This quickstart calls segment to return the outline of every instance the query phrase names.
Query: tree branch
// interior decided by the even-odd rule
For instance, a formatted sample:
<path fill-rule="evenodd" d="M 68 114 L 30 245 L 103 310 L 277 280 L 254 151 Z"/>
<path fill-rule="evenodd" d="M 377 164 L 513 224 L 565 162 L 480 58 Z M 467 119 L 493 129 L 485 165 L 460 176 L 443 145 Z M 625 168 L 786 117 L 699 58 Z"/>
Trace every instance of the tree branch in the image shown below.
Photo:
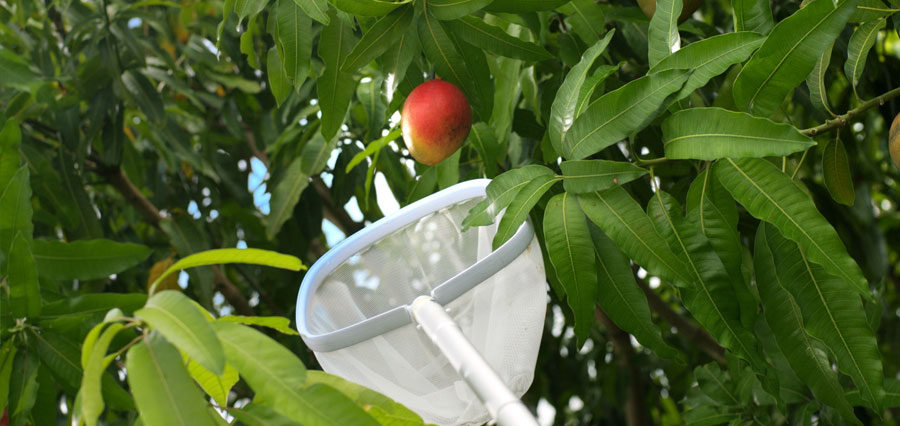
<path fill-rule="evenodd" d="M 702 351 L 720 363 L 725 364 L 726 360 L 724 354 L 724 349 L 702 328 L 676 312 L 651 289 L 644 280 L 635 275 L 636 282 L 647 297 L 650 308 L 654 310 L 662 318 L 671 325 L 676 328 L 683 337 L 695 345 Z"/>
<path fill-rule="evenodd" d="M 324 217 L 337 226 L 348 236 L 363 229 L 364 225 L 353 220 L 345 210 L 341 206 L 337 206 L 333 203 L 330 190 L 322 180 L 320 176 L 314 176 L 312 182 L 314 188 L 323 202 L 323 213 Z"/>
<path fill-rule="evenodd" d="M 898 87 L 870 100 L 865 102 L 856 108 L 850 110 L 846 113 L 838 116 L 831 120 L 828 120 L 823 124 L 802 131 L 803 134 L 811 137 L 836 128 L 841 127 L 847 124 L 854 118 L 864 112 L 874 107 L 883 105 L 886 102 L 900 95 L 900 87 Z"/>
<path fill-rule="evenodd" d="M 617 327 L 598 306 L 595 310 L 595 317 L 597 321 L 603 324 L 623 367 L 628 373 L 627 381 L 629 385 L 625 409 L 626 421 L 628 426 L 642 426 L 651 424 L 646 403 L 646 380 L 635 362 L 636 353 L 631 345 L 629 334 Z"/>

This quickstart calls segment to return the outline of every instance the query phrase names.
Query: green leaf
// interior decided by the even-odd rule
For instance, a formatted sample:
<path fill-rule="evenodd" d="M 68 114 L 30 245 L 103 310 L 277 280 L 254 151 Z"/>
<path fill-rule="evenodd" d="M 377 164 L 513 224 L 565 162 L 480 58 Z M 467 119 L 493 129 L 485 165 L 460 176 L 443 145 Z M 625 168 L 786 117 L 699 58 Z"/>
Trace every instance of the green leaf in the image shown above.
<path fill-rule="evenodd" d="M 681 45 L 681 40 L 678 31 L 678 18 L 680 17 L 683 6 L 682 0 L 656 0 L 656 7 L 650 22 L 648 33 L 648 52 L 649 64 L 651 68 L 657 64 L 663 59 L 680 49 Z"/>
<path fill-rule="evenodd" d="M 483 19 L 472 16 L 467 16 L 460 19 L 447 22 L 449 29 L 463 41 L 498 55 L 528 61 L 538 61 L 554 57 L 541 46 L 510 35 L 499 27 L 488 24 Z"/>
<path fill-rule="evenodd" d="M 118 308 L 128 314 L 141 307 L 146 303 L 147 295 L 141 294 L 93 293 L 95 294 L 84 294 L 64 299 L 44 305 L 41 318 L 50 322 L 69 317 L 82 317 L 87 316 L 101 320 L 103 315 L 111 309 Z"/>
<path fill-rule="evenodd" d="M 330 24 L 331 19 L 328 13 L 329 6 L 326 0 L 294 0 L 295 4 L 301 7 L 306 14 L 307 15 L 326 26 Z"/>
<path fill-rule="evenodd" d="M 842 0 L 836 8 L 832 0 L 814 0 L 794 14 L 778 23 L 762 45 L 744 66 L 734 82 L 733 93 L 735 102 L 742 109 L 758 116 L 769 116 L 780 106 L 790 91 L 802 82 L 814 67 L 820 53 L 832 43 L 840 33 L 856 6 L 857 0 Z"/>
<path fill-rule="evenodd" d="M 83 376 L 79 393 L 81 404 L 81 413 L 85 422 L 89 426 L 96 426 L 98 418 L 102 413 L 105 406 L 101 389 L 101 379 L 105 370 L 113 360 L 114 356 L 107 357 L 106 353 L 112 340 L 122 328 L 124 324 L 114 323 L 104 330 L 92 347 L 85 364 Z"/>
<path fill-rule="evenodd" d="M 435 167 L 427 167 L 413 183 L 408 193 L 406 204 L 411 203 L 433 193 L 434 190 L 437 184 L 437 175 Z"/>
<path fill-rule="evenodd" d="M 257 403 L 250 403 L 240 409 L 230 407 L 227 411 L 242 423 L 251 426 L 301 426 L 301 424 L 290 419 L 280 414 L 276 411 L 264 405 Z"/>
<path fill-rule="evenodd" d="M 190 426 L 215 425 L 206 410 L 207 404 L 190 377 L 177 350 L 158 334 L 152 333 L 149 338 L 144 339 L 130 348 L 126 357 L 126 366 L 130 388 L 133 395 L 143 424 L 149 426 L 179 425 Z"/>
<path fill-rule="evenodd" d="M 740 306 L 732 288 L 728 274 L 722 261 L 716 254 L 708 240 L 700 231 L 698 225 L 685 221 L 681 214 L 681 208 L 671 195 L 658 189 L 648 205 L 648 213 L 657 229 L 666 239 L 670 247 L 682 259 L 695 286 L 681 290 L 682 299 L 686 307 L 697 320 L 720 344 L 751 364 L 755 370 L 759 371 L 763 369 L 764 362 L 760 356 L 755 337 L 741 322 Z"/>
<path fill-rule="evenodd" d="M 438 163 L 434 167 L 436 173 L 438 188 L 442 190 L 447 188 L 459 182 L 460 172 L 459 162 L 462 150 L 458 150 L 450 156 Z"/>
<path fill-rule="evenodd" d="M 338 426 L 349 425 L 376 426 L 380 424 L 375 418 L 359 407 L 349 398 L 331 386 L 317 383 L 308 386 L 300 391 L 306 406 L 303 416 L 309 420 L 300 421 L 306 425 L 329 425 Z"/>
<path fill-rule="evenodd" d="M 284 67 L 284 73 L 298 91 L 309 74 L 310 60 L 312 52 L 312 21 L 293 0 L 278 0 L 276 11 L 277 43 L 281 61 Z"/>
<path fill-rule="evenodd" d="M 542 176 L 550 177 L 554 176 L 553 171 L 543 166 L 535 165 L 528 165 L 513 169 L 499 175 L 490 182 L 486 188 L 486 198 L 473 207 L 462 223 L 463 229 L 473 226 L 484 226 L 492 224 L 495 216 L 508 207 L 520 191 L 531 181 Z"/>
<path fill-rule="evenodd" d="M 421 54 L 418 38 L 417 25 L 411 25 L 399 38 L 396 42 L 389 46 L 380 59 L 382 66 L 382 71 L 384 75 L 394 75 L 393 79 L 388 79 L 387 92 L 393 95 L 400 83 L 404 81 L 406 73 L 415 57 Z"/>
<path fill-rule="evenodd" d="M 44 240 L 35 240 L 32 251 L 37 262 L 40 274 L 50 279 L 67 280 L 85 280 L 105 278 L 112 274 L 116 274 L 134 266 L 148 257 L 151 251 L 148 247 L 142 245 L 126 243 L 120 243 L 109 240 L 91 240 L 67 242 Z"/>
<path fill-rule="evenodd" d="M 226 322 L 233 322 L 248 325 L 253 325 L 267 327 L 288 335 L 298 335 L 300 334 L 290 327 L 290 319 L 284 317 L 274 316 L 263 317 L 257 316 L 243 316 L 227 315 L 219 318 L 217 321 Z"/>
<path fill-rule="evenodd" d="M 485 168 L 487 176 L 496 176 L 497 164 L 503 161 L 504 151 L 504 147 L 496 138 L 490 126 L 483 122 L 479 122 L 473 124 L 466 142 L 475 148 L 481 158 Z"/>
<path fill-rule="evenodd" d="M 190 375 L 197 383 L 220 407 L 228 407 L 228 395 L 230 390 L 239 380 L 239 374 L 233 367 L 226 363 L 222 375 L 216 375 L 192 359 L 188 359 L 186 363 L 187 369 Z"/>
<path fill-rule="evenodd" d="M 477 49 L 472 50 L 479 51 L 480 59 L 473 57 L 468 58 L 462 53 L 458 44 L 444 28 L 443 23 L 426 12 L 420 18 L 417 25 L 419 40 L 426 56 L 435 68 L 438 76 L 456 85 L 463 91 L 473 107 L 473 112 L 479 121 L 488 121 L 493 100 L 493 94 L 483 93 L 480 89 L 479 77 L 489 77 L 491 73 L 480 68 L 482 61 L 486 69 L 485 56 Z M 479 69 L 475 69 L 477 65 Z"/>
<path fill-rule="evenodd" d="M 523 13 L 530 12 L 552 10 L 568 2 L 570 0 L 495 0 L 484 9 L 493 12 Z"/>
<path fill-rule="evenodd" d="M 158 124 L 164 123 L 166 118 L 162 99 L 159 94 L 148 79 L 137 70 L 128 70 L 122 74 L 121 79 L 124 87 L 131 97 L 132 102 L 138 105 L 144 113 L 149 121 Z"/>
<path fill-rule="evenodd" d="M 594 323 L 594 311 L 598 293 L 598 282 L 594 252 L 587 222 L 574 196 L 564 192 L 550 199 L 544 212 L 543 229 L 546 248 L 559 280 L 565 290 L 567 303 L 574 315 L 575 323 L 575 332 L 579 347 L 584 344 Z"/>
<path fill-rule="evenodd" d="M 660 109 L 671 94 L 679 90 L 688 78 L 688 74 L 683 70 L 667 70 L 631 81 L 622 87 L 599 98 L 588 106 L 584 113 L 576 119 L 563 141 L 564 151 L 567 159 L 583 159 L 621 140 L 630 134 L 640 130 L 653 120 Z"/>
<path fill-rule="evenodd" d="M 719 180 L 738 202 L 744 206 L 750 214 L 759 219 L 773 224 L 786 237 L 798 243 L 805 254 L 813 262 L 823 266 L 826 271 L 845 280 L 848 286 L 863 295 L 868 295 L 868 284 L 857 264 L 850 256 L 835 230 L 819 212 L 814 204 L 792 179 L 784 174 L 773 165 L 764 159 L 725 159 L 716 163 L 714 171 Z"/>
<path fill-rule="evenodd" d="M 337 376 L 320 371 L 307 371 L 307 384 L 323 384 L 338 390 L 351 399 L 358 405 L 362 407 L 372 416 L 382 424 L 397 426 L 411 426 L 424 424 L 421 417 L 401 404 L 377 392 Z"/>
<path fill-rule="evenodd" d="M 692 277 L 685 273 L 687 265 L 679 259 L 656 229 L 648 216 L 633 198 L 620 186 L 615 186 L 605 191 L 579 195 L 579 201 L 582 209 L 589 219 L 599 227 L 608 237 L 612 239 L 624 254 L 643 267 L 652 275 L 666 280 L 677 286 L 687 288 L 693 286 Z"/>
<path fill-rule="evenodd" d="M 26 421 L 33 407 L 36 400 L 37 390 L 37 382 L 36 378 L 40 364 L 38 359 L 32 351 L 26 350 L 20 350 L 16 352 L 13 362 L 9 386 L 9 398 L 7 408 L 10 421 L 9 425 L 23 425 Z"/>
<path fill-rule="evenodd" d="M 810 101 L 816 108 L 828 112 L 831 116 L 835 116 L 834 112 L 830 109 L 827 89 L 825 85 L 825 78 L 831 59 L 832 51 L 834 44 L 832 43 L 820 54 L 815 66 L 810 74 L 807 76 L 806 83 L 810 93 Z"/>
<path fill-rule="evenodd" d="M 221 345 L 218 340 L 206 317 L 191 300 L 178 291 L 167 290 L 158 293 L 149 298 L 144 308 L 136 311 L 135 315 L 147 323 L 173 344 L 186 353 L 193 359 L 215 374 L 223 374 L 225 359 Z"/>
<path fill-rule="evenodd" d="M 795 299 L 802 313 L 808 334 L 823 341 L 835 356 L 840 371 L 851 376 L 867 406 L 880 413 L 884 397 L 882 364 L 875 336 L 868 324 L 862 302 L 857 294 L 847 286 L 843 279 L 828 274 L 819 266 L 810 262 L 806 255 L 795 244 L 777 232 L 774 227 L 767 227 L 765 233 L 768 246 L 772 253 L 779 280 Z"/>
<path fill-rule="evenodd" d="M 345 169 L 345 173 L 349 173 L 352 169 L 363 161 L 363 160 L 376 153 L 393 141 L 401 136 L 401 128 L 396 128 L 386 135 L 369 143 L 364 150 L 356 154 L 348 163 Z"/>
<path fill-rule="evenodd" d="M 886 18 L 882 18 L 860 25 L 854 32 L 850 39 L 847 49 L 847 59 L 844 65 L 844 73 L 850 81 L 855 92 L 863 72 L 868 55 L 876 40 L 878 33 L 886 27 Z"/>
<path fill-rule="evenodd" d="M 692 159 L 711 160 L 722 158 L 784 156 L 807 149 L 815 144 L 809 137 L 804 135 L 791 125 L 782 123 L 776 123 L 764 118 L 755 117 L 745 113 L 716 108 L 691 108 L 676 112 L 662 123 L 663 139 L 666 157 L 672 159 Z"/>
<path fill-rule="evenodd" d="M 34 332 L 31 336 L 36 344 L 37 353 L 41 360 L 42 364 L 48 367 L 65 390 L 73 393 L 78 390 L 82 380 L 83 372 L 79 359 L 79 348 L 77 344 L 62 334 L 46 331 L 41 333 Z"/>
<path fill-rule="evenodd" d="M 213 249 L 194 254 L 181 259 L 170 267 L 155 280 L 154 285 L 169 275 L 178 271 L 199 266 L 236 263 L 242 263 L 272 267 L 294 271 L 302 270 L 306 268 L 299 259 L 293 256 L 266 250 L 248 248 L 246 249 Z"/>
<path fill-rule="evenodd" d="M 336 12 L 331 11 L 331 23 L 322 29 L 317 51 L 324 64 L 324 70 L 322 74 L 317 80 L 317 93 L 322 116 L 320 132 L 326 140 L 331 140 L 337 133 L 343 123 L 355 90 L 355 84 L 352 73 L 341 71 L 341 66 L 356 43 L 356 37 L 353 32 L 353 27 L 342 19 L 337 19 Z M 361 0 L 346 0 L 350 1 L 363 1 Z"/>
<path fill-rule="evenodd" d="M 636 166 L 631 163 L 625 162 L 601 160 L 570 160 L 559 163 L 563 174 L 563 183 L 566 191 L 576 194 L 586 193 L 603 190 L 630 182 L 647 174 L 647 170 Z"/>
<path fill-rule="evenodd" d="M 403 5 L 411 2 L 413 0 L 401 0 L 397 1 L 381 0 L 329 0 L 334 6 L 343 11 L 354 15 L 363 16 L 383 16 L 388 14 L 395 9 Z M 332 20 L 336 17 L 332 16 Z"/>
<path fill-rule="evenodd" d="M 603 39 L 598 41 L 584 53 L 579 63 L 567 73 L 565 79 L 556 94 L 550 110 L 549 131 L 550 140 L 555 150 L 559 155 L 563 154 L 563 143 L 566 139 L 567 134 L 577 117 L 579 102 L 579 95 L 591 69 L 594 63 L 605 50 L 616 31 L 612 29 Z"/>
<path fill-rule="evenodd" d="M 17 234 L 21 234 L 27 244 L 22 250 L 26 250 L 30 253 L 34 225 L 32 221 L 33 210 L 31 201 L 32 195 L 30 184 L 30 173 L 27 165 L 18 168 L 11 176 L 7 182 L 0 183 L 0 206 L 0 255 L 9 256 L 13 248 L 14 241 Z M 2 262 L 0 270 L 0 274 L 5 275 L 6 268 L 12 262 Z"/>
<path fill-rule="evenodd" d="M 493 2 L 493 0 L 426 0 L 429 11 L 436 18 L 442 20 L 450 20 L 462 18 L 483 8 Z"/>
<path fill-rule="evenodd" d="M 407 32 L 415 14 L 413 5 L 406 5 L 395 10 L 388 15 L 380 19 L 370 28 L 365 32 L 360 40 L 346 57 L 341 66 L 341 72 L 355 72 L 394 46 Z"/>
<path fill-rule="evenodd" d="M 0 347 L 0 406 L 6 407 L 8 402 L 13 364 L 18 350 L 12 339 L 7 339 Z"/>
<path fill-rule="evenodd" d="M 515 233 L 526 219 L 531 210 L 545 193 L 556 183 L 561 179 L 553 176 L 540 175 L 534 178 L 517 192 L 501 218 L 497 231 L 493 239 L 492 244 L 494 249 L 499 247 L 515 234 Z"/>
<path fill-rule="evenodd" d="M 624 257 L 613 241 L 594 225 L 589 225 L 597 264 L 598 302 L 602 309 L 615 324 L 636 338 L 640 343 L 653 351 L 657 356 L 683 363 L 684 356 L 665 342 L 658 327 L 652 321 L 649 306 L 645 295 L 637 285 L 628 259 Z"/>
<path fill-rule="evenodd" d="M 588 44 L 593 44 L 600 40 L 600 36 L 606 33 L 604 11 L 603 7 L 591 0 L 574 0 L 559 7 L 557 10 L 568 15 L 566 19 L 576 34 Z"/>
<path fill-rule="evenodd" d="M 770 225 L 762 224 L 758 229 L 756 237 L 754 258 L 757 283 L 765 315 L 778 345 L 794 372 L 810 388 L 817 399 L 830 406 L 837 408 L 847 420 L 855 419 L 852 409 L 845 398 L 837 376 L 833 370 L 823 344 L 809 335 L 806 330 L 801 308 L 792 294 L 786 288 L 791 285 L 786 279 L 796 279 L 796 276 L 790 276 L 782 259 L 776 259 L 770 246 L 767 235 L 777 232 Z M 787 242 L 782 237 L 778 237 L 783 242 Z"/>
<path fill-rule="evenodd" d="M 268 3 L 269 0 L 235 0 L 234 9 L 235 14 L 239 17 L 239 23 L 248 17 L 256 15 L 262 11 Z"/>
<path fill-rule="evenodd" d="M 11 87 L 26 91 L 35 85 L 41 82 L 39 76 L 30 69 L 27 62 L 10 50 L 0 49 L 0 73 L 4 78 L 0 83 L 0 87 Z"/>
<path fill-rule="evenodd" d="M 275 186 L 272 195 L 270 202 L 270 213 L 266 220 L 266 234 L 269 239 L 274 239 L 283 224 L 291 218 L 294 208 L 299 200 L 302 193 L 309 184 L 310 175 L 303 172 L 303 156 L 294 159 Z"/>
<path fill-rule="evenodd" d="M 30 234 L 27 238 L 22 231 L 16 233 L 7 257 L 7 283 L 9 287 L 9 300 L 11 304 L 11 312 L 14 318 L 34 318 L 40 315 L 42 306 L 40 287 L 37 274 L 37 269 L 30 245 Z"/>
<path fill-rule="evenodd" d="M 279 107 L 290 94 L 291 84 L 287 74 L 284 69 L 283 63 L 277 51 L 277 47 L 273 47 L 268 50 L 266 63 L 269 87 Z"/>
<path fill-rule="evenodd" d="M 768 34 L 774 26 L 774 20 L 769 1 L 767 0 L 732 0 L 733 13 L 734 19 L 734 29 L 736 32 L 741 31 L 750 31 L 762 34 Z"/>
<path fill-rule="evenodd" d="M 763 42 L 765 38 L 759 34 L 745 31 L 718 35 L 692 43 L 664 58 L 649 70 L 650 74 L 672 69 L 684 69 L 692 71 L 690 76 L 675 98 L 682 99 L 688 96 L 697 89 L 703 87 L 713 78 L 727 71 L 732 65 L 745 61 Z"/>
<path fill-rule="evenodd" d="M 822 156 L 822 163 L 825 185 L 834 200 L 841 204 L 852 206 L 855 201 L 855 191 L 848 156 L 843 144 L 840 138 L 835 138 L 835 140 L 826 144 Z"/>

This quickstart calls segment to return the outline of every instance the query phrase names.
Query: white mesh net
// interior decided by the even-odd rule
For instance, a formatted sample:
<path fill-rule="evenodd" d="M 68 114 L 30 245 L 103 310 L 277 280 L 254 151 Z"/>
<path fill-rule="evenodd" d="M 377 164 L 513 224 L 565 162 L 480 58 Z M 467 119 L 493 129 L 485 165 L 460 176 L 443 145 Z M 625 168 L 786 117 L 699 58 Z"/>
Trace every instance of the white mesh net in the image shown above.
<path fill-rule="evenodd" d="M 477 199 L 450 206 L 395 232 L 352 256 L 328 275 L 312 296 L 306 318 L 311 334 L 326 334 L 411 302 L 418 296 L 429 294 L 432 289 L 490 254 L 496 226 L 478 227 L 461 232 L 460 224 Z M 317 352 L 316 356 L 325 370 L 383 393 L 419 413 L 426 422 L 442 425 L 480 424 L 490 419 L 487 411 L 468 386 L 425 335 L 412 323 L 400 328 L 351 346 L 331 352 Z M 461 330 L 517 397 L 521 397 L 531 384 L 544 321 L 547 295 L 543 263 L 537 239 L 533 239 L 524 252 L 497 273 L 446 306 Z"/>

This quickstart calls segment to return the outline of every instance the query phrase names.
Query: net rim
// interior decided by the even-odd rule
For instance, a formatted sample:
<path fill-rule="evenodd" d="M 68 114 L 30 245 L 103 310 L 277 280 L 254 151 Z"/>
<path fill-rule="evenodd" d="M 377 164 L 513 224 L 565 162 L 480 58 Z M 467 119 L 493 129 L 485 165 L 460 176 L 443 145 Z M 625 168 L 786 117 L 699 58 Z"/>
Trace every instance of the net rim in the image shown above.
<path fill-rule="evenodd" d="M 312 296 L 327 276 L 350 257 L 392 233 L 432 213 L 451 205 L 486 196 L 486 188 L 491 179 L 477 179 L 460 183 L 426 197 L 400 209 L 395 213 L 379 220 L 340 242 L 312 265 L 301 282 L 296 307 L 296 317 L 297 329 L 307 347 L 317 352 L 330 352 L 354 345 L 414 322 L 408 311 L 408 306 L 412 301 L 346 327 L 326 333 L 316 334 L 310 331 L 307 321 L 307 312 L 312 303 Z M 534 237 L 534 228 L 527 219 L 509 240 L 485 257 L 434 288 L 429 296 L 442 305 L 448 304 L 499 271 L 526 250 Z"/>

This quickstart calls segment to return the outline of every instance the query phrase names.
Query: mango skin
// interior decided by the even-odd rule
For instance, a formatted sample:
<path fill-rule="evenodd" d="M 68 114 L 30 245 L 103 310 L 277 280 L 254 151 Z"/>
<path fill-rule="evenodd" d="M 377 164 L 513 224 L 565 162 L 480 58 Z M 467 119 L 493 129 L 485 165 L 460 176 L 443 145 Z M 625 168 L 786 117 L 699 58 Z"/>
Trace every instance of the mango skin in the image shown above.
<path fill-rule="evenodd" d="M 678 23 L 682 23 L 688 19 L 699 7 L 701 3 L 701 0 L 683 0 L 683 7 L 681 15 L 679 16 Z M 655 12 L 657 4 L 657 0 L 638 0 L 638 4 L 647 17 L 651 19 Z"/>
<path fill-rule="evenodd" d="M 889 149 L 890 155 L 896 166 L 900 169 L 900 113 L 893 120 L 889 133 Z"/>
<path fill-rule="evenodd" d="M 453 84 L 437 78 L 437 79 L 425 82 L 414 89 L 407 98 L 401 111 L 401 128 L 404 141 L 413 158 L 426 165 L 435 165 L 450 156 L 463 145 L 471 128 L 471 107 L 464 93 Z"/>

